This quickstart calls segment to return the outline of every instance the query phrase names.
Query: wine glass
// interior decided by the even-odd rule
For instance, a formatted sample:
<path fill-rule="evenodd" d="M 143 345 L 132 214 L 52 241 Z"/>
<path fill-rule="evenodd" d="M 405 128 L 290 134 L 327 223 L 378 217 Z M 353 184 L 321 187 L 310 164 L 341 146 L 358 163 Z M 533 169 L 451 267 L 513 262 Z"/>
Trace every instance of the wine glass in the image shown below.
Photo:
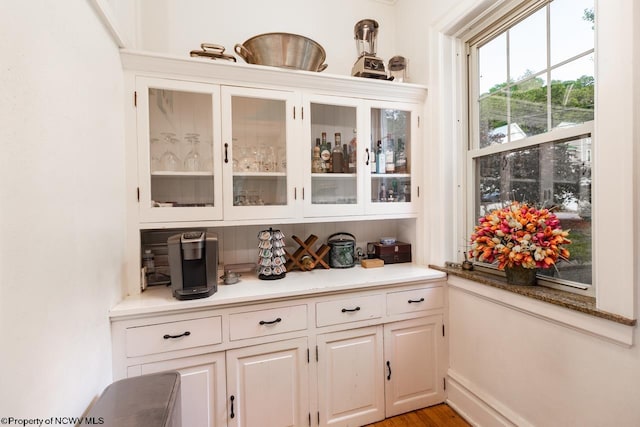
<path fill-rule="evenodd" d="M 165 140 L 165 145 L 166 149 L 161 158 L 161 163 L 164 169 L 168 171 L 175 171 L 179 170 L 180 166 L 180 160 L 173 151 L 178 141 L 174 133 L 169 132 L 165 132 L 161 134 Z"/>
<path fill-rule="evenodd" d="M 161 162 L 159 154 L 160 149 L 160 142 L 159 138 L 154 137 L 150 139 L 150 147 L 151 155 L 150 159 L 151 163 L 151 172 L 157 171 L 161 169 Z"/>
<path fill-rule="evenodd" d="M 186 154 L 184 162 L 184 169 L 187 171 L 196 171 L 200 170 L 201 157 L 197 150 L 197 146 L 199 143 L 199 134 L 195 133 L 190 133 L 185 135 L 185 140 L 191 144 L 191 150 Z"/>

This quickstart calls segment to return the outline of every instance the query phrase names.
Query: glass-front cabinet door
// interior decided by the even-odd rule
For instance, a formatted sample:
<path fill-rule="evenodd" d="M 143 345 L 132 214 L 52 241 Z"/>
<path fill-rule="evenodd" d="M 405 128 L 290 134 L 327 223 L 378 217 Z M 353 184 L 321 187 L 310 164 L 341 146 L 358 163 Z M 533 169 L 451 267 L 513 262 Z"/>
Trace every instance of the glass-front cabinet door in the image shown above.
<path fill-rule="evenodd" d="M 294 96 L 292 92 L 233 87 L 223 87 L 222 92 L 222 128 L 224 183 L 224 220 L 236 220 L 266 218 L 290 218 L 296 215 L 295 206 L 298 199 L 298 191 L 292 179 L 296 174 L 297 156 L 293 142 L 295 131 L 294 124 Z"/>
<path fill-rule="evenodd" d="M 416 141 L 418 137 L 418 116 L 416 106 L 404 104 L 386 104 L 382 105 L 371 105 L 370 112 L 370 130 L 368 152 L 368 177 L 365 181 L 365 189 L 367 201 L 366 213 L 415 213 L 418 206 L 417 199 L 419 195 L 416 162 L 419 147 Z"/>
<path fill-rule="evenodd" d="M 139 209 L 141 222 L 186 221 L 222 220 L 222 178 L 220 153 L 219 86 L 165 79 L 144 78 L 136 78 L 139 193 Z"/>
<path fill-rule="evenodd" d="M 358 135 L 363 135 L 363 116 L 362 102 L 356 99 L 319 96 L 309 96 L 304 103 L 306 115 L 303 120 L 306 140 L 302 145 L 304 149 L 303 158 L 305 183 L 304 188 L 304 215 L 308 217 L 363 214 L 364 210 L 362 186 L 364 163 L 359 161 L 362 151 L 359 146 Z"/>

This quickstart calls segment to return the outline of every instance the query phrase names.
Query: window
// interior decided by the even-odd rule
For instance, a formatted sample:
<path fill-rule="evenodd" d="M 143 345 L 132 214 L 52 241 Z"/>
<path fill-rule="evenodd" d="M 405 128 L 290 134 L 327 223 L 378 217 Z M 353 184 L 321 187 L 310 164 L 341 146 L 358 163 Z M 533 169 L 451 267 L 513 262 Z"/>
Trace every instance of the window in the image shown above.
<path fill-rule="evenodd" d="M 468 154 L 473 192 L 471 200 L 475 210 L 469 225 L 475 224 L 475 218 L 512 201 L 526 202 L 540 207 L 553 208 L 564 229 L 570 229 L 570 261 L 560 261 L 555 268 L 540 271 L 547 281 L 587 289 L 592 282 L 591 176 L 594 109 L 594 0 L 525 1 L 518 8 L 491 25 L 468 41 L 470 140 Z"/>

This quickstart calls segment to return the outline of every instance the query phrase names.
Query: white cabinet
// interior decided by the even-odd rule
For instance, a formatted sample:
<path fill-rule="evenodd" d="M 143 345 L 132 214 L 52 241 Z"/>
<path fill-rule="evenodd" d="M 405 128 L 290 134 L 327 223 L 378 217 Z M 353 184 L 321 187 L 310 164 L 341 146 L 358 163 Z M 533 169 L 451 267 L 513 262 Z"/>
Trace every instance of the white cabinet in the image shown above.
<path fill-rule="evenodd" d="M 331 217 L 417 214 L 418 210 L 418 161 L 420 153 L 419 112 L 426 93 L 425 88 L 352 78 L 318 78 L 324 76 L 289 74 L 283 70 L 242 70 L 228 65 L 123 54 L 128 86 L 134 90 L 135 106 L 127 120 L 127 133 L 136 150 L 127 149 L 130 187 L 137 193 L 140 228 L 183 223 L 212 225 L 212 221 L 237 221 L 263 223 L 265 219 L 297 219 L 308 222 Z M 324 133 L 333 149 L 340 137 L 335 155 L 338 160 L 322 171 L 314 168 L 313 155 L 316 142 Z M 384 169 L 375 169 L 378 140 L 386 160 Z"/>
<path fill-rule="evenodd" d="M 216 353 L 144 364 L 140 368 L 140 374 L 149 374 L 176 369 L 181 375 L 181 405 L 182 425 L 193 427 L 218 427 L 227 425 L 225 378 L 225 362 L 224 353 Z"/>
<path fill-rule="evenodd" d="M 264 218 L 292 218 L 297 216 L 296 206 L 298 203 L 297 186 L 301 187 L 299 180 L 300 171 L 298 167 L 300 155 L 297 143 L 299 136 L 298 126 L 294 116 L 295 101 L 299 98 L 299 94 L 288 91 L 265 90 L 252 88 L 230 87 L 222 87 L 222 130 L 224 173 L 224 217 L 228 219 L 240 220 Z"/>
<path fill-rule="evenodd" d="M 418 199 L 420 195 L 419 183 L 420 169 L 418 161 L 421 151 L 419 142 L 419 110 L 415 104 L 371 101 L 366 103 L 368 115 L 366 140 L 371 142 L 367 150 L 367 178 L 365 182 L 365 213 L 370 214 L 405 214 L 418 212 Z"/>
<path fill-rule="evenodd" d="M 172 222 L 218 220 L 222 219 L 222 175 L 220 149 L 220 87 L 216 85 L 168 79 L 140 77 L 135 78 L 137 138 L 139 218 L 141 222 Z"/>
<path fill-rule="evenodd" d="M 444 394 L 441 370 L 444 363 L 444 355 L 445 347 L 443 342 L 442 323 L 442 315 L 432 316 L 385 324 L 384 329 L 385 387 L 385 398 L 386 416 L 388 417 L 436 404 L 444 400 Z"/>
<path fill-rule="evenodd" d="M 384 397 L 384 385 L 382 373 L 383 357 L 383 337 L 382 326 L 369 327 L 318 335 L 318 388 L 319 426 L 355 426 L 368 424 L 385 418 Z"/>
<path fill-rule="evenodd" d="M 308 425 L 309 413 L 309 389 L 307 351 L 307 337 L 235 349 L 227 351 L 227 373 L 228 427 L 276 427 Z"/>
<path fill-rule="evenodd" d="M 112 319 L 114 379 L 169 370 L 179 370 L 182 378 L 183 426 L 257 426 L 261 427 L 302 426 L 357 426 L 375 422 L 394 415 L 445 401 L 443 381 L 446 374 L 446 348 L 442 325 L 445 305 L 443 283 L 418 283 L 381 286 L 306 294 L 279 295 L 280 301 L 253 303 L 250 298 L 244 303 L 232 296 L 228 305 L 216 306 L 215 299 L 190 303 L 180 308 L 172 301 L 162 312 L 162 307 L 145 302 L 145 295 L 137 297 L 141 311 Z M 243 283 L 229 289 L 244 294 Z"/>

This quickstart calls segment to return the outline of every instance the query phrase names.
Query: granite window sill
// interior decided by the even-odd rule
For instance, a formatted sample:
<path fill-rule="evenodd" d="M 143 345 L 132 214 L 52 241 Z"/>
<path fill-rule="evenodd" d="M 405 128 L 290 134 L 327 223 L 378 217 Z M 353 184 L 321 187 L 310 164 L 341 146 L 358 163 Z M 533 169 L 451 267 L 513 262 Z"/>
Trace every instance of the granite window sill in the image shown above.
<path fill-rule="evenodd" d="M 504 277 L 474 270 L 468 271 L 460 268 L 429 265 L 433 269 L 444 272 L 451 276 L 458 277 L 482 285 L 503 290 L 512 293 L 567 309 L 600 319 L 613 322 L 628 330 L 618 337 L 612 337 L 605 331 L 601 333 L 594 331 L 595 335 L 601 335 L 626 345 L 632 345 L 632 334 L 629 330 L 637 324 L 636 320 L 598 309 L 596 305 L 595 298 L 542 286 L 519 286 L 507 284 Z M 571 326 L 581 323 L 580 319 L 567 322 L 560 319 L 559 323 L 573 323 Z M 577 328 L 593 332 L 591 327 Z M 522 311 L 535 312 L 532 308 L 528 307 Z M 497 299 L 494 293 L 489 299 Z M 602 330 L 610 328 L 606 326 L 598 328 Z M 555 319 L 553 314 L 545 317 Z M 487 294 L 488 290 L 477 292 Z M 504 300 L 504 294 L 499 299 Z"/>

